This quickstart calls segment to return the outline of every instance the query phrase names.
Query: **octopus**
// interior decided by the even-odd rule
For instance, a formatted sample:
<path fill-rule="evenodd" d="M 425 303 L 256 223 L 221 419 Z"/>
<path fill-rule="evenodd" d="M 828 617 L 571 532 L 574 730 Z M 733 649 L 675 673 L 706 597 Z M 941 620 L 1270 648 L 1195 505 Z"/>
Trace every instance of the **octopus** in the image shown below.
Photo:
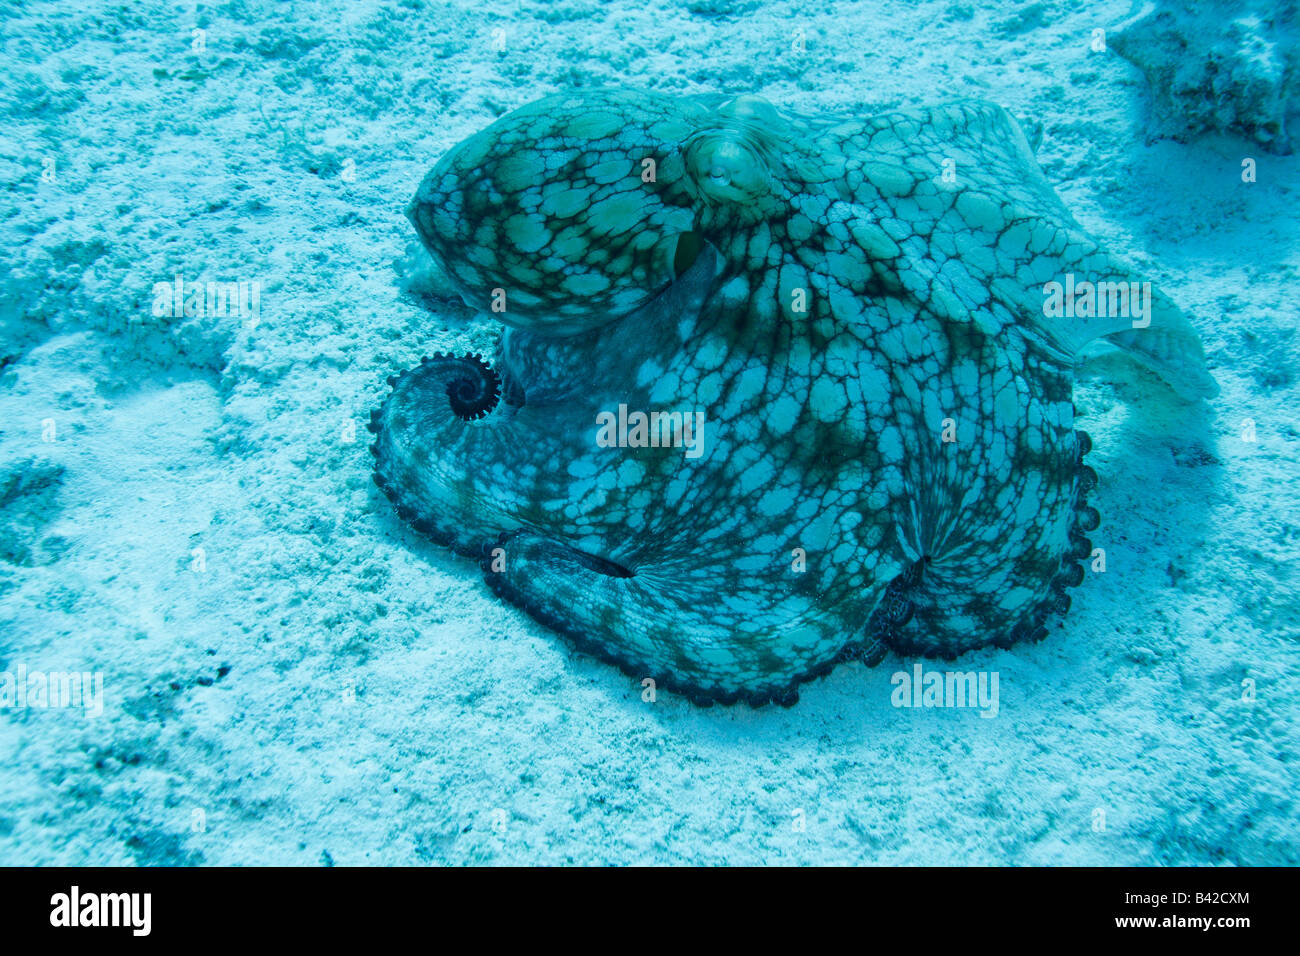
<path fill-rule="evenodd" d="M 1087 499 L 1099 476 L 1082 461 L 1091 440 L 1074 425 L 1073 380 L 1083 347 L 1100 339 L 1131 355 L 1189 402 L 1216 394 L 1197 335 L 1176 304 L 1084 233 L 1045 180 L 1023 129 L 1002 107 L 977 100 L 856 119 L 794 113 L 753 95 L 676 97 L 624 89 L 554 95 L 511 112 L 447 152 L 420 183 L 406 215 L 461 297 L 499 329 L 489 356 L 436 354 L 389 380 L 391 392 L 371 417 L 376 482 L 405 523 L 481 565 L 489 589 L 591 654 L 697 703 L 795 704 L 802 684 L 849 660 L 875 666 L 888 654 L 952 659 L 971 650 L 1043 640 L 1083 579 L 1100 515 Z"/>

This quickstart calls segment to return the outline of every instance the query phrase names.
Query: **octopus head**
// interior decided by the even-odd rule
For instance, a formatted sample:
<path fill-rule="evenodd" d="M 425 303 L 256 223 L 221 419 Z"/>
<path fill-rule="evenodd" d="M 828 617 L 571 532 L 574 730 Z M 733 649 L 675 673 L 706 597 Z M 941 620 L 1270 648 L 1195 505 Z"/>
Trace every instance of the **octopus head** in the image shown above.
<path fill-rule="evenodd" d="M 778 188 L 781 120 L 772 105 L 757 97 L 742 97 L 718 104 L 704 99 L 670 102 L 653 94 L 617 90 L 579 96 L 556 95 L 511 113 L 447 153 L 421 183 L 407 213 L 426 248 L 435 256 L 470 305 L 511 326 L 545 335 L 572 336 L 628 315 L 648 303 L 691 266 L 706 240 L 723 249 L 736 228 L 772 214 Z"/>
<path fill-rule="evenodd" d="M 693 119 L 649 94 L 614 91 L 597 95 L 555 96 L 513 112 L 450 151 L 423 180 L 407 212 L 421 239 L 472 306 L 511 326 L 547 335 L 571 336 L 626 316 L 654 298 L 691 264 L 698 250 L 693 192 L 688 188 L 682 147 L 694 130 Z"/>

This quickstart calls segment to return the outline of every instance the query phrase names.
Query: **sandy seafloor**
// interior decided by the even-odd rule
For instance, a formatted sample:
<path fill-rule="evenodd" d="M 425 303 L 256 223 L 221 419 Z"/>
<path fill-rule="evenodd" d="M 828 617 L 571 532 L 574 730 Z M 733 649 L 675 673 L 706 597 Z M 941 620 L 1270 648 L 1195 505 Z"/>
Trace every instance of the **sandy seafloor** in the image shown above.
<path fill-rule="evenodd" d="M 1114 53 L 1089 50 L 1090 32 L 1124 20 L 1128 3 L 775 2 L 335 3 L 8 4 L 1 15 L 0 326 L 0 668 L 99 670 L 106 681 L 104 715 L 31 707 L 0 712 L 0 864 L 839 863 L 922 864 L 1296 864 L 1300 472 L 1298 353 L 1300 163 L 1228 132 L 1179 141 L 1157 134 L 1144 76 Z M 1107 569 L 1074 592 L 1073 609 L 1042 644 L 969 654 L 960 667 L 1000 673 L 1000 713 L 892 708 L 890 676 L 911 661 L 842 665 L 791 709 L 699 708 L 666 692 L 647 705 L 635 680 L 582 654 L 488 592 L 476 567 L 408 531 L 371 482 L 365 423 L 393 375 L 431 352 L 490 340 L 460 304 L 439 297 L 402 207 L 440 153 L 507 110 L 552 91 L 613 82 L 678 92 L 756 93 L 797 109 L 859 114 L 978 95 L 1043 124 L 1042 167 L 1082 225 L 1161 284 L 1200 329 L 1222 395 L 1200 407 L 1182 403 L 1126 358 L 1104 354 L 1081 371 L 1078 424 L 1092 435 Z M 152 287 L 174 278 L 261 281 L 260 319 L 153 317 Z M 1258 182 L 1240 181 L 1245 156 L 1258 159 Z"/>

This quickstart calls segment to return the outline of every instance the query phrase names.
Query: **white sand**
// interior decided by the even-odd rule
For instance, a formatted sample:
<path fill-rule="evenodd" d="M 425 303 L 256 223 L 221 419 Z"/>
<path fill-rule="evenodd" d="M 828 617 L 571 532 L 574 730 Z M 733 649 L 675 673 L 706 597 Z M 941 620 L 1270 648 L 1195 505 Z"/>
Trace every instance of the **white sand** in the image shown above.
<path fill-rule="evenodd" d="M 1090 53 L 1091 31 L 1123 20 L 1126 2 L 998 4 L 701 0 L 667 12 L 643 2 L 279 4 L 250 0 L 220 4 L 28 3 L 3 15 L 0 338 L 0 492 L 0 669 L 102 671 L 105 714 L 34 708 L 0 711 L 0 863 L 932 863 L 1247 864 L 1300 862 L 1296 841 L 1300 491 L 1297 359 L 1300 163 L 1234 137 L 1151 142 L 1143 77 L 1113 53 Z M 1107 571 L 1074 592 L 1074 609 L 1041 645 L 968 655 L 960 667 L 1000 673 L 1000 715 L 890 707 L 891 674 L 912 662 L 841 666 L 790 710 L 699 709 L 667 693 L 647 705 L 635 681 L 580 654 L 487 591 L 475 567 L 409 532 L 371 483 L 365 418 L 386 391 L 384 379 L 436 350 L 484 340 L 459 307 L 424 295 L 423 256 L 400 210 L 440 152 L 507 110 L 552 90 L 605 82 L 679 91 L 756 92 L 795 108 L 854 114 L 978 95 L 1044 124 L 1044 170 L 1083 225 L 1141 266 L 1186 309 L 1201 332 L 1223 395 L 1203 407 L 1184 406 L 1120 356 L 1098 358 L 1076 391 L 1081 426 L 1092 434 Z M 261 319 L 152 317 L 153 286 L 179 274 L 187 280 L 261 281 Z M 1258 159 L 1258 183 L 1240 182 L 1242 157 Z"/>

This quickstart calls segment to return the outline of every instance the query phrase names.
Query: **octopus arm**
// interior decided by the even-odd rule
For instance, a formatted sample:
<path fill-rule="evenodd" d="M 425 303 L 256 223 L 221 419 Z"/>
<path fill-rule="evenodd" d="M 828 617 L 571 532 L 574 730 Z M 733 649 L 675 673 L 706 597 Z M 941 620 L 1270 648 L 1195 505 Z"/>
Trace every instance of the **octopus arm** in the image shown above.
<path fill-rule="evenodd" d="M 850 658 L 877 661 L 884 648 L 849 639 L 854 627 L 811 597 L 768 585 L 749 587 L 726 581 L 726 568 L 707 564 L 627 567 L 577 550 L 560 541 L 522 530 L 502 535 L 483 563 L 486 581 L 496 594 L 569 638 L 579 648 L 617 666 L 647 686 L 680 692 L 698 704 L 746 702 L 756 707 L 773 701 L 788 707 L 797 701 L 799 684 L 829 673 L 836 663 Z"/>

